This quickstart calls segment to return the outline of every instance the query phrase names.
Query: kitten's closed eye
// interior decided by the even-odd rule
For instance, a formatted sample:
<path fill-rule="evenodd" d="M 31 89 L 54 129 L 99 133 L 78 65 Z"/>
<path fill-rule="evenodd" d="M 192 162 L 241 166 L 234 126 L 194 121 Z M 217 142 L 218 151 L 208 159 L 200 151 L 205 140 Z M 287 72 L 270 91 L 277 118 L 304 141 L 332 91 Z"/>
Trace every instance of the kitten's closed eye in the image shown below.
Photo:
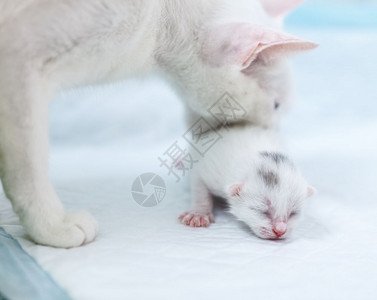
<path fill-rule="evenodd" d="M 269 210 L 261 210 L 251 206 L 248 208 L 253 211 L 255 211 L 261 215 L 263 215 L 269 218 L 271 217 L 271 214 Z"/>
<path fill-rule="evenodd" d="M 259 211 L 260 214 L 270 219 L 272 218 L 271 212 L 267 210 L 268 211 Z"/>

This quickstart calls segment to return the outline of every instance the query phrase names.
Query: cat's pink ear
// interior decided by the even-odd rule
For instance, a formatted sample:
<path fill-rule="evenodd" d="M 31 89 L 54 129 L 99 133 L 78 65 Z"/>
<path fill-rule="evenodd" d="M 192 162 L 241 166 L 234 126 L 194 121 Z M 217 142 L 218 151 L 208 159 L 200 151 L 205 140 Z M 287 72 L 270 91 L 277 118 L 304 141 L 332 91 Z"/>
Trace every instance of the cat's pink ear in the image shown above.
<path fill-rule="evenodd" d="M 203 47 L 204 53 L 204 58 L 219 66 L 224 65 L 234 65 L 242 70 L 249 67 L 253 61 L 259 57 L 266 61 L 275 59 L 282 56 L 295 52 L 313 49 L 319 46 L 312 42 L 306 41 L 288 34 L 262 26 L 245 23 L 233 23 L 220 25 L 210 30 L 209 36 Z"/>
<path fill-rule="evenodd" d="M 309 198 L 313 196 L 317 193 L 317 190 L 314 188 L 310 186 L 307 188 L 307 198 Z"/>
<path fill-rule="evenodd" d="M 267 13 L 273 17 L 277 17 L 280 18 L 284 17 L 290 12 L 305 1 L 306 0 L 262 0 L 262 3 Z"/>
<path fill-rule="evenodd" d="M 240 197 L 240 194 L 243 188 L 243 184 L 234 184 L 229 187 L 229 193 L 231 197 Z"/>

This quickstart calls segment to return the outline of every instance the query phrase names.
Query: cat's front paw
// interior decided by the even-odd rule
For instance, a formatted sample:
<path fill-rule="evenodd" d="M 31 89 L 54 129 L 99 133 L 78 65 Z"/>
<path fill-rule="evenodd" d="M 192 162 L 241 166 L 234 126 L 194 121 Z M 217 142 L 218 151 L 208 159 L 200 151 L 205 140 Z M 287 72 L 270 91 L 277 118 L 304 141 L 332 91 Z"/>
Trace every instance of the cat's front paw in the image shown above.
<path fill-rule="evenodd" d="M 72 212 L 70 213 L 66 213 L 62 220 L 51 222 L 34 222 L 33 226 L 27 226 L 28 232 L 32 239 L 37 243 L 43 245 L 61 248 L 70 248 L 77 247 L 92 242 L 98 234 L 98 225 L 95 219 L 89 214 L 85 212 Z"/>
<path fill-rule="evenodd" d="M 196 227 L 207 227 L 212 223 L 214 223 L 214 217 L 212 213 L 199 213 L 192 211 L 188 211 L 190 212 L 186 212 L 179 216 L 179 221 L 183 224 L 187 226 Z"/>

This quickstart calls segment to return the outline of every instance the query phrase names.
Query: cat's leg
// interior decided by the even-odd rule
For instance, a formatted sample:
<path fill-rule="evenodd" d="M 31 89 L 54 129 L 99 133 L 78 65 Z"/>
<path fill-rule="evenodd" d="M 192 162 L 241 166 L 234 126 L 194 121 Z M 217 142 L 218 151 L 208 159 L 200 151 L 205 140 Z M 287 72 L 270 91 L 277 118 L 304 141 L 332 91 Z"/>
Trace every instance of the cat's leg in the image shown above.
<path fill-rule="evenodd" d="M 8 66 L 4 69 L 0 68 L 0 174 L 5 192 L 25 229 L 29 235 L 35 242 L 45 245 L 68 248 L 78 246 L 93 241 L 98 231 L 97 223 L 90 215 L 84 212 L 74 213 L 66 213 L 51 184 L 48 177 L 48 109 L 49 87 L 43 79 L 37 74 L 29 71 L 24 68 L 15 69 Z"/>
<path fill-rule="evenodd" d="M 179 216 L 179 220 L 180 220 L 182 224 L 193 227 L 207 227 L 214 222 L 214 217 L 212 212 L 213 208 L 213 201 L 212 196 L 207 188 L 201 179 L 194 175 L 191 179 L 191 190 L 192 206 L 191 211 L 186 212 Z"/>

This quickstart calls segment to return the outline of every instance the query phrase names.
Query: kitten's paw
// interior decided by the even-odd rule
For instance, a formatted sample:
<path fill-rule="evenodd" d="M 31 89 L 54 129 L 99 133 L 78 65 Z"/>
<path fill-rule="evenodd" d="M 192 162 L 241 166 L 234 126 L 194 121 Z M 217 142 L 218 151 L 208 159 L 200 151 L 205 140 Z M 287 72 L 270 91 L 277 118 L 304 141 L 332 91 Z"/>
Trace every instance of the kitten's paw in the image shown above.
<path fill-rule="evenodd" d="M 44 223 L 43 226 L 34 226 L 29 232 L 34 241 L 43 245 L 61 248 L 71 248 L 80 246 L 92 242 L 98 234 L 98 225 L 95 219 L 89 214 L 85 212 L 70 212 L 72 213 L 67 213 L 62 221 L 50 223 Z"/>
<path fill-rule="evenodd" d="M 206 213 L 208 214 L 203 213 L 199 213 L 192 211 L 188 211 L 190 212 L 186 212 L 179 216 L 178 220 L 179 219 L 181 223 L 187 226 L 196 227 L 207 227 L 211 224 L 209 223 L 214 223 L 214 217 L 212 213 Z"/>

